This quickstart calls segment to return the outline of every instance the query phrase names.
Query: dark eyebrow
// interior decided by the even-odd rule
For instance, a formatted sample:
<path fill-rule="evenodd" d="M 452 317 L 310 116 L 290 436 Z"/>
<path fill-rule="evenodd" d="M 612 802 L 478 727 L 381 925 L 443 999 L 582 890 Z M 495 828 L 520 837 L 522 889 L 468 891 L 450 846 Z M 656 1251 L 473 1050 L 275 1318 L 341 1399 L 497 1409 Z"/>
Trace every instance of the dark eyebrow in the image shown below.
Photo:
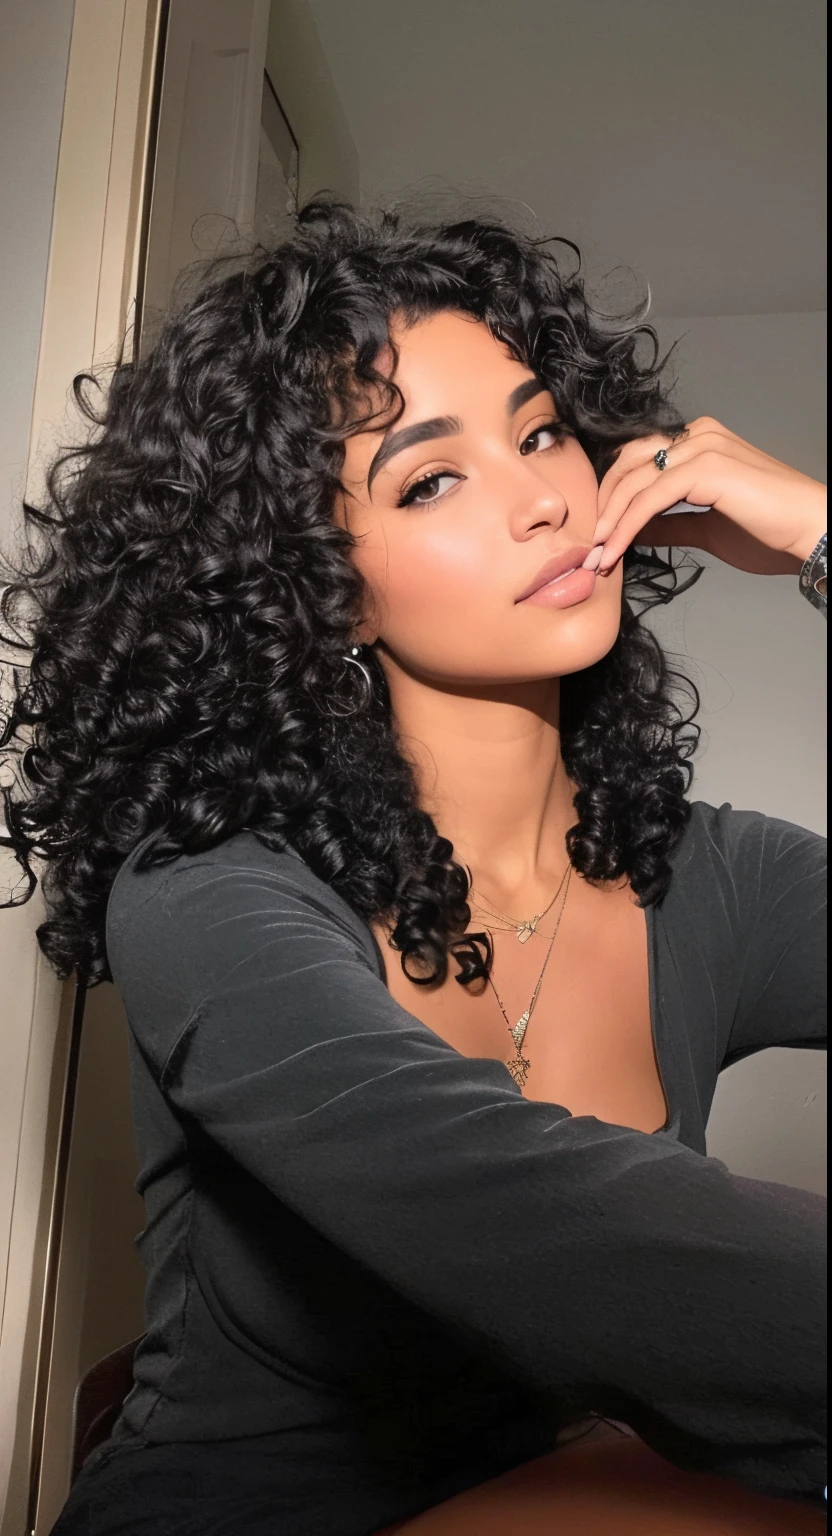
<path fill-rule="evenodd" d="M 442 417 L 428 420 L 402 429 L 384 440 L 373 459 L 367 476 L 367 488 L 369 493 L 375 477 L 392 457 L 408 448 L 433 439 L 447 436 L 460 435 L 463 429 L 461 421 L 455 417 Z"/>
<path fill-rule="evenodd" d="M 406 427 L 385 438 L 373 459 L 368 472 L 367 489 L 369 493 L 376 476 L 391 458 L 411 447 L 433 439 L 462 434 L 463 428 L 458 417 L 439 417 Z M 510 419 L 525 404 L 539 394 L 547 391 L 547 386 L 536 378 L 530 378 L 515 388 L 508 397 L 507 412 Z"/>
<path fill-rule="evenodd" d="M 548 391 L 548 387 L 537 378 L 532 378 L 525 381 L 512 391 L 507 401 L 507 413 L 510 418 L 525 404 L 539 394 Z"/>

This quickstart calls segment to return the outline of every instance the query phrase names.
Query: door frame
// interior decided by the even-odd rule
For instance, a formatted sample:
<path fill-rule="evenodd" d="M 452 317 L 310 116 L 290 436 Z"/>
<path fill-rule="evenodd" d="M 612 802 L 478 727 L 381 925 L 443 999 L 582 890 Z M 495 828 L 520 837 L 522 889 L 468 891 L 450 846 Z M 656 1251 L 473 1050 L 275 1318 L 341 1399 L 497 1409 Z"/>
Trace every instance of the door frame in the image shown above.
<path fill-rule="evenodd" d="M 45 469 L 61 444 L 82 442 L 87 429 L 70 397 L 69 382 L 76 373 L 132 357 L 141 320 L 141 297 L 164 38 L 170 0 L 75 0 L 60 140 L 25 484 L 25 499 L 37 505 L 43 494 Z M 25 1073 L 20 1086 L 20 1140 L 9 1236 L 8 1305 L 3 1314 L 2 1354 L 16 1397 L 16 1413 L 6 1463 L 6 1489 L 0 1488 L 0 1536 L 42 1536 L 55 1514 L 43 1509 L 43 1444 L 49 1386 L 64 1202 L 83 1015 L 83 989 L 72 979 L 60 988 L 42 954 L 36 955 L 32 998 L 22 997 L 11 1024 L 28 1036 Z M 35 892 L 27 917 L 42 918 L 40 892 Z M 26 922 L 27 943 L 36 941 Z"/>

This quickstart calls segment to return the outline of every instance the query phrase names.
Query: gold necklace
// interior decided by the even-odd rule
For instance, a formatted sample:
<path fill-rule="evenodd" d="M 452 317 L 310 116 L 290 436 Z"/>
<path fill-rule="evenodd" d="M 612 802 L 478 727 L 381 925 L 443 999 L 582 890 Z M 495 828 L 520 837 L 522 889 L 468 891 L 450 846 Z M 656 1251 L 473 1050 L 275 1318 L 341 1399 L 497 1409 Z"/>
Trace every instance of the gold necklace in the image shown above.
<path fill-rule="evenodd" d="M 488 975 L 488 980 L 507 1025 L 515 1046 L 516 1056 L 507 1063 L 508 1069 L 517 1085 L 522 1088 L 526 1080 L 531 1064 L 522 1054 L 522 1047 L 532 1012 L 536 1002 L 565 908 L 571 875 L 571 863 L 564 876 L 566 887 L 553 933 L 549 941 L 542 967 L 530 1001 L 528 1006 L 515 1025 L 511 1025 L 508 1015 L 494 983 L 490 969 Z"/>
<path fill-rule="evenodd" d="M 535 914 L 529 919 L 517 919 L 503 912 L 488 898 L 484 896 L 472 903 L 486 918 L 491 916 L 482 904 L 483 900 L 495 915 L 504 920 L 504 925 L 498 925 L 498 931 L 513 931 L 521 944 L 525 944 L 535 932 L 540 921 L 546 917 L 558 898 L 571 867 L 568 862 L 558 887 L 549 903 L 543 911 Z M 471 884 L 471 895 L 475 889 Z"/>

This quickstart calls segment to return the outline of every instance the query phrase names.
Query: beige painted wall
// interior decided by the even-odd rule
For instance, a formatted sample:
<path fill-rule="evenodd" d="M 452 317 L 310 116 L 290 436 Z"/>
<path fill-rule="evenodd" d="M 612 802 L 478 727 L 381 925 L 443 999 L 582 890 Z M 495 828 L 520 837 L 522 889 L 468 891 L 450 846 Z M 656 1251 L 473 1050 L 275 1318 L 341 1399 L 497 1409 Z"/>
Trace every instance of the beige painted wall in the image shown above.
<path fill-rule="evenodd" d="M 774 815 L 826 833 L 826 627 L 821 617 L 800 597 L 793 577 L 757 578 L 713 562 L 695 588 L 657 616 L 657 629 L 667 644 L 681 655 L 702 692 L 703 741 L 696 764 L 694 797 Z M 656 321 L 663 343 L 681 337 L 677 361 L 678 397 L 688 418 L 709 413 L 755 445 L 819 479 L 826 480 L 826 313 L 791 313 Z M 709 1150 L 743 1175 L 780 1181 L 824 1192 L 826 1187 L 826 1053 L 778 1049 L 764 1052 L 732 1067 L 721 1077 L 708 1132 Z"/>

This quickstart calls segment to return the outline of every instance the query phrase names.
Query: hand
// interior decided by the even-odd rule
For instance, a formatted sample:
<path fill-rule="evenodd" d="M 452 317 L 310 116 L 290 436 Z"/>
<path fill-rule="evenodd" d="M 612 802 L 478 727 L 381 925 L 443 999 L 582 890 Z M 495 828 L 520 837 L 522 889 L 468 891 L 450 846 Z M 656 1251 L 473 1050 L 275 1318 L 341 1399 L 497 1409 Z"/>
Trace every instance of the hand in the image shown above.
<path fill-rule="evenodd" d="M 600 484 L 593 556 L 603 546 L 598 565 L 599 575 L 611 571 L 632 543 L 662 547 L 674 545 L 703 549 L 738 569 L 765 574 L 797 572 L 826 529 L 826 487 L 753 447 L 711 418 L 703 417 L 691 423 L 679 439 L 656 435 L 627 443 Z M 681 499 L 713 509 L 703 514 L 680 514 L 664 519 L 659 515 Z M 662 447 L 668 448 L 668 466 L 658 470 L 653 457 Z"/>

